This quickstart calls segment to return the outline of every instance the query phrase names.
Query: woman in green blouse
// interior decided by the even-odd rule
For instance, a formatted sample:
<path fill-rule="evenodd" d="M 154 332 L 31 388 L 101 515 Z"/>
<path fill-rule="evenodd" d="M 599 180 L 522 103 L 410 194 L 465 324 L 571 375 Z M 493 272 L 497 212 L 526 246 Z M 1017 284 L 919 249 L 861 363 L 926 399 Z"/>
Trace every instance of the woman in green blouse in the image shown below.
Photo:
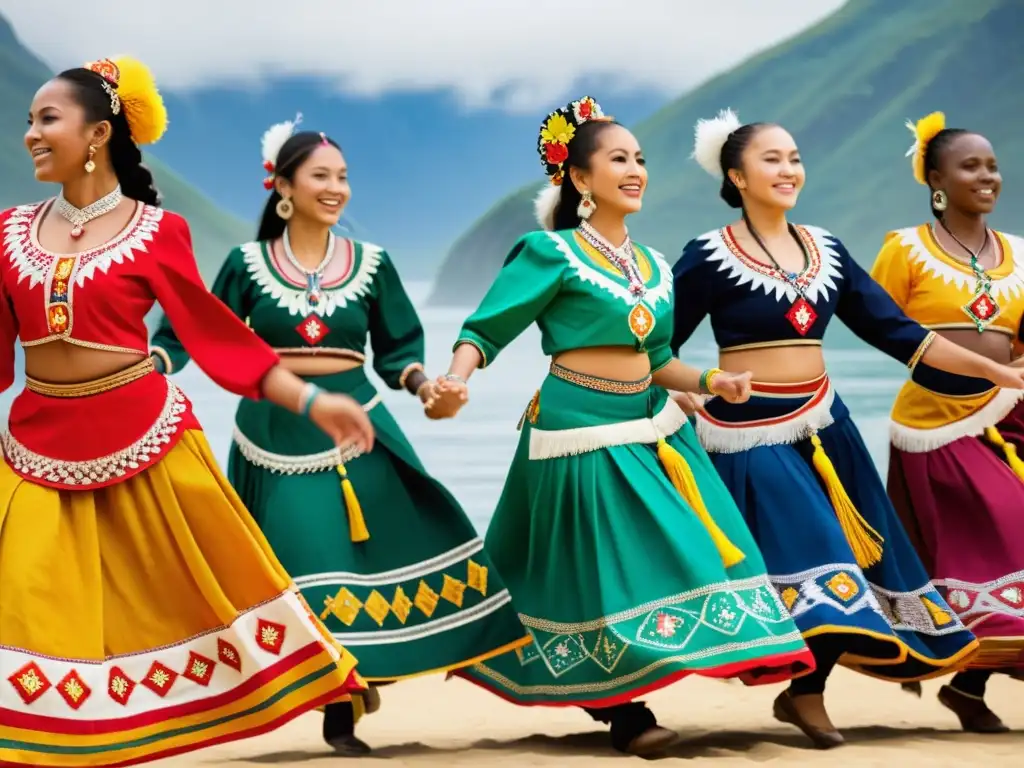
<path fill-rule="evenodd" d="M 294 122 L 271 127 L 263 141 L 270 194 L 256 240 L 230 252 L 211 290 L 280 354 L 283 365 L 324 390 L 347 393 L 362 403 L 377 431 L 376 447 L 367 455 L 339 451 L 303 418 L 270 403 L 245 400 L 238 405 L 228 476 L 308 603 L 337 638 L 358 657 L 360 675 L 377 684 L 428 673 L 446 671 L 523 646 L 528 639 L 501 580 L 468 518 L 450 493 L 426 471 L 364 372 L 364 349 L 369 338 L 373 369 L 389 388 L 406 390 L 426 403 L 435 385 L 423 374 L 424 332 L 389 255 L 376 245 L 337 238 L 331 232 L 351 194 L 345 160 L 337 144 L 320 133 L 294 131 Z M 323 734 L 328 743 L 344 754 L 365 754 L 370 748 L 353 734 L 358 712 L 349 701 L 326 706 Z M 190 359 L 165 318 L 152 341 L 153 360 L 167 373 L 179 371 Z M 368 710 L 377 706 L 375 694 L 368 699 Z"/>
<path fill-rule="evenodd" d="M 737 403 L 749 397 L 749 375 L 695 370 L 674 359 L 669 348 L 672 333 L 673 277 L 662 255 L 629 239 L 624 218 L 640 209 L 648 175 L 636 137 L 608 118 L 589 96 L 552 113 L 541 127 L 538 149 L 552 184 L 538 199 L 538 218 L 546 231 L 528 233 L 517 242 L 480 306 L 464 324 L 449 371 L 428 403 L 428 416 L 451 417 L 469 399 L 466 381 L 475 369 L 485 367 L 532 322 L 540 326 L 543 353 L 552 357 L 550 372 L 523 415 L 521 440 L 485 541 L 534 640 L 529 646 L 477 664 L 459 674 L 521 705 L 583 706 L 594 719 L 610 724 L 612 745 L 625 752 L 650 755 L 676 739 L 636 697 L 691 674 L 741 678 L 749 684 L 776 682 L 812 670 L 814 661 L 766 575 L 764 563 L 734 503 L 700 446 L 687 418 L 666 391 L 711 392 Z"/>

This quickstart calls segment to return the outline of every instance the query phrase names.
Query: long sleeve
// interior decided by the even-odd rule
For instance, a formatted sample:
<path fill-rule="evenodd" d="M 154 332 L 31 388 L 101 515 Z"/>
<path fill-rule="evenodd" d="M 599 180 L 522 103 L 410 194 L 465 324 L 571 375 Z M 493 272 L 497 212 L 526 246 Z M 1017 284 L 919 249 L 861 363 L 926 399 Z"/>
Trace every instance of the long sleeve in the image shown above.
<path fill-rule="evenodd" d="M 708 265 L 704 252 L 704 241 L 695 239 L 686 244 L 680 257 L 673 268 L 674 281 L 673 332 L 671 344 L 671 354 L 677 356 L 681 347 L 691 336 L 711 310 L 711 282 L 706 274 Z"/>
<path fill-rule="evenodd" d="M 917 360 L 931 332 L 907 316 L 889 293 L 861 267 L 855 261 L 839 240 L 833 238 L 835 251 L 839 256 L 844 277 L 836 312 L 837 317 L 865 342 L 905 364 L 910 365 Z"/>
<path fill-rule="evenodd" d="M 913 291 L 913 284 L 910 266 L 897 232 L 891 232 L 886 235 L 881 249 L 869 275 L 886 291 L 899 307 L 906 309 Z"/>
<path fill-rule="evenodd" d="M 245 287 L 247 283 L 243 254 L 239 247 L 230 252 L 222 265 L 210 290 L 222 302 L 239 318 L 243 320 L 249 315 L 249 310 Z M 191 357 L 176 333 L 166 312 L 162 316 L 156 332 L 151 338 L 150 352 L 161 361 L 165 374 L 177 373 L 186 367 Z"/>
<path fill-rule="evenodd" d="M 18 335 L 18 322 L 6 286 L 0 278 L 0 393 L 10 388 L 13 383 L 15 374 L 15 346 Z"/>
<path fill-rule="evenodd" d="M 546 242 L 548 235 L 542 232 L 533 232 L 524 236 L 514 245 L 497 277 L 476 310 L 465 322 L 454 347 L 467 343 L 476 347 L 482 356 L 481 369 L 492 363 L 498 354 L 533 323 L 558 293 L 566 263 L 557 250 Z"/>
<path fill-rule="evenodd" d="M 404 288 L 394 264 L 386 252 L 381 251 L 379 265 L 375 277 L 375 296 L 369 307 L 369 338 L 373 356 L 373 368 L 389 388 L 399 389 L 404 386 L 406 377 L 414 370 L 422 370 L 425 354 L 425 334 L 417 313 Z"/>
<path fill-rule="evenodd" d="M 204 285 L 195 260 L 188 226 L 184 219 L 174 214 L 165 212 L 160 231 L 162 241 L 159 248 L 154 248 L 155 257 L 150 275 L 152 289 L 181 345 L 211 379 L 221 387 L 240 396 L 256 400 L 262 397 L 261 384 L 265 376 L 279 361 L 277 354 L 253 333 L 239 317 Z"/>

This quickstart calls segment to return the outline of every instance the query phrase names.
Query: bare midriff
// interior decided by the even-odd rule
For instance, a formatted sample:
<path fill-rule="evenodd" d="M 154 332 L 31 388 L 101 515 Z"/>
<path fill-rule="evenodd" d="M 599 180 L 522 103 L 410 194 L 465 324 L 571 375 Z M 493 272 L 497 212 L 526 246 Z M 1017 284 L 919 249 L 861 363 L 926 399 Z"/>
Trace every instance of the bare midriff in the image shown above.
<path fill-rule="evenodd" d="M 628 382 L 641 380 L 650 374 L 650 361 L 646 352 L 638 352 L 631 347 L 621 346 L 601 346 L 568 350 L 557 355 L 552 359 L 556 364 L 578 373 L 610 380 Z"/>
<path fill-rule="evenodd" d="M 936 333 L 964 348 L 986 357 L 995 362 L 1003 364 L 1009 363 L 1013 358 L 1013 339 L 1009 334 L 991 330 L 987 330 L 980 333 L 973 329 L 936 329 Z"/>
<path fill-rule="evenodd" d="M 147 358 L 146 354 L 96 349 L 73 344 L 60 340 L 55 340 L 42 344 L 25 347 L 25 368 L 26 376 L 44 382 L 59 384 L 83 383 L 106 377 L 130 367 Z"/>
<path fill-rule="evenodd" d="M 302 354 L 291 354 L 279 351 L 282 366 L 286 369 L 299 376 L 323 376 L 336 374 L 362 367 L 364 361 L 356 359 L 334 356 L 321 356 Z"/>
<path fill-rule="evenodd" d="M 811 381 L 821 376 L 825 371 L 825 363 L 821 345 L 799 345 L 786 346 L 778 345 L 720 352 L 719 367 L 725 371 L 736 373 L 751 371 L 753 381 L 768 383 L 793 383 Z"/>

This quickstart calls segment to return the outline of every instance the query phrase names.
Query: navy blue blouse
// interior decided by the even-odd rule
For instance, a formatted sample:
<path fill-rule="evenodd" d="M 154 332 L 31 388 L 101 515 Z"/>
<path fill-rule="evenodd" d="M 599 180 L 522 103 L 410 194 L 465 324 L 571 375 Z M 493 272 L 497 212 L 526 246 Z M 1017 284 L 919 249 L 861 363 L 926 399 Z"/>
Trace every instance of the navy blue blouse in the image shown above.
<path fill-rule="evenodd" d="M 729 227 L 707 233 L 688 242 L 673 269 L 675 294 L 672 350 L 675 356 L 706 316 L 710 315 L 715 340 L 721 350 L 784 344 L 820 344 L 828 324 L 835 315 L 864 341 L 907 365 L 911 362 L 930 331 L 906 316 L 885 290 L 855 261 L 837 237 L 821 228 L 798 225 L 797 230 L 810 256 L 809 268 L 797 279 L 799 291 L 775 268 L 744 253 Z"/>

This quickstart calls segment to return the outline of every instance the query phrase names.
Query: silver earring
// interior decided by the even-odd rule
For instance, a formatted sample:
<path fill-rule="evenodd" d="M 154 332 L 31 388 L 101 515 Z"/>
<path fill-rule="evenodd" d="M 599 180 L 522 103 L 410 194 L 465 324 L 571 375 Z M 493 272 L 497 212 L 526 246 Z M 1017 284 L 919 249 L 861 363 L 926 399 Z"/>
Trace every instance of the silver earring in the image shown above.
<path fill-rule="evenodd" d="M 290 199 L 285 197 L 278 202 L 276 206 L 276 213 L 281 219 L 288 220 L 292 215 L 294 211 L 294 207 Z"/>
<path fill-rule="evenodd" d="M 943 190 L 934 190 L 932 197 L 932 206 L 935 210 L 942 211 L 946 210 L 948 203 L 948 198 L 946 194 Z"/>
<path fill-rule="evenodd" d="M 581 201 L 577 208 L 577 214 L 580 219 L 585 221 L 590 218 L 596 209 L 596 204 L 590 191 L 586 190 L 581 193 Z"/>

